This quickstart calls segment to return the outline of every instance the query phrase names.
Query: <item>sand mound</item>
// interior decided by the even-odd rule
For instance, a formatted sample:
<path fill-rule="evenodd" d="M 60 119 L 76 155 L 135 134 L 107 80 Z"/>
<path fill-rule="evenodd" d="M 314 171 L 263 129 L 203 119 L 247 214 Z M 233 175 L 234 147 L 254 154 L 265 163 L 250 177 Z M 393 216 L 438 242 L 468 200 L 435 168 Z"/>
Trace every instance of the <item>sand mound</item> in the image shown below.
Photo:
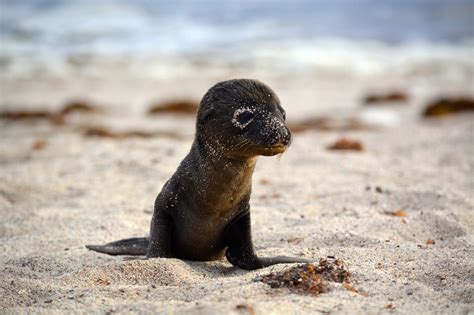
<path fill-rule="evenodd" d="M 62 276 L 59 280 L 66 285 L 70 285 L 74 287 L 91 287 L 109 285 L 117 286 L 126 285 L 187 286 L 194 282 L 197 274 L 190 266 L 183 261 L 172 259 L 154 259 L 148 260 L 136 259 L 138 260 L 122 261 L 95 267 L 87 267 L 79 271 Z"/>

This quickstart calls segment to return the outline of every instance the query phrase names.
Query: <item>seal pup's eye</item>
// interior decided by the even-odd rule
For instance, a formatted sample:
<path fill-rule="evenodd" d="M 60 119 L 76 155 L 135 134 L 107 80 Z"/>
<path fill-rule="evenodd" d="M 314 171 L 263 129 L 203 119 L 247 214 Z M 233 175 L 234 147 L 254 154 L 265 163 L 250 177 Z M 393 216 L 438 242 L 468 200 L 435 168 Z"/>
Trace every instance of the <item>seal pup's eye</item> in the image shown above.
<path fill-rule="evenodd" d="M 237 120 L 240 124 L 244 124 L 250 121 L 254 116 L 255 115 L 251 112 L 244 112 L 239 115 L 238 114 Z"/>
<path fill-rule="evenodd" d="M 253 121 L 254 117 L 254 110 L 250 108 L 240 108 L 235 111 L 232 120 L 232 124 L 236 127 L 243 129 L 246 127 Z"/>

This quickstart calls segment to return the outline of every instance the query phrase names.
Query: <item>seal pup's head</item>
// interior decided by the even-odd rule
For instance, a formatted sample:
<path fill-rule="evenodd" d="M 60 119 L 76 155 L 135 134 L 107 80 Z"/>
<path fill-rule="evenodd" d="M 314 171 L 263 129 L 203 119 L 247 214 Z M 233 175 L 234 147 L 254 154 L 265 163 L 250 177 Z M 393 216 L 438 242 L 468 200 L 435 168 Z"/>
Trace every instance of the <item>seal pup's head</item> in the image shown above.
<path fill-rule="evenodd" d="M 204 95 L 199 107 L 196 126 L 196 139 L 209 150 L 227 156 L 241 158 L 250 158 L 260 155 L 269 156 L 283 153 L 288 147 L 291 141 L 291 134 L 285 123 L 285 113 L 275 92 L 266 85 L 256 80 L 244 79 L 236 79 L 217 83 Z"/>

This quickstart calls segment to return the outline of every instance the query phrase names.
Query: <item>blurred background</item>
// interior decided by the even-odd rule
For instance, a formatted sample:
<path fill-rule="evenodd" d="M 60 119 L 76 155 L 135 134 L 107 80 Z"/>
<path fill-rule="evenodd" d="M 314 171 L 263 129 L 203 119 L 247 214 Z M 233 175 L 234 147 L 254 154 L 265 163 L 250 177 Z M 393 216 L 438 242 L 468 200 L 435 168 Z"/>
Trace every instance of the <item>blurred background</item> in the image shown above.
<path fill-rule="evenodd" d="M 348 106 L 337 100 L 337 94 L 344 90 L 353 97 L 359 97 L 368 90 L 387 87 L 408 89 L 415 94 L 432 94 L 438 85 L 453 93 L 472 92 L 474 67 L 474 1 L 470 0 L 325 0 L 310 0 L 170 1 L 135 0 L 121 1 L 95 0 L 71 1 L 65 0 L 0 0 L 0 61 L 1 107 L 45 105 L 54 107 L 70 98 L 85 98 L 140 112 L 154 100 L 177 98 L 199 99 L 208 88 L 218 80 L 240 77 L 258 78 L 273 86 L 292 107 L 300 107 L 302 113 L 325 107 Z M 320 102 L 307 102 L 318 97 Z"/>
<path fill-rule="evenodd" d="M 46 313 L 46 309 L 88 313 L 153 313 L 162 309 L 174 314 L 315 313 L 473 314 L 474 145 L 474 0 L 104 0 L 0 0 L 0 267 L 0 308 L 27 313 Z M 258 276 L 231 269 L 224 261 L 212 263 L 121 259 L 87 252 L 83 244 L 99 244 L 148 233 L 154 198 L 190 149 L 195 130 L 195 116 L 199 101 L 207 90 L 219 81 L 234 78 L 254 78 L 267 83 L 279 96 L 292 132 L 292 145 L 283 156 L 260 158 L 254 174 L 251 203 L 256 250 L 264 256 L 340 257 L 354 274 L 354 283 L 317 284 L 335 291 L 316 298 L 269 292 L 249 279 Z M 281 265 L 258 274 L 290 268 Z M 210 160 L 221 152 L 210 147 Z M 206 178 L 195 189 L 206 190 Z"/>

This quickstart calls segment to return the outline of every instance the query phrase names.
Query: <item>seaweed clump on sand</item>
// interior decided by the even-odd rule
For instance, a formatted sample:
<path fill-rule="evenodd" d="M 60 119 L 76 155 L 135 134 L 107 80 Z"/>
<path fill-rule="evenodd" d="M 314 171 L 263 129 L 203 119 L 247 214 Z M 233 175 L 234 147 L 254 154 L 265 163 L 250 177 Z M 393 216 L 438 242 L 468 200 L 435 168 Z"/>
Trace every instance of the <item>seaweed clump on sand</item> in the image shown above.
<path fill-rule="evenodd" d="M 390 215 L 396 217 L 407 217 L 407 212 L 405 210 L 399 209 L 397 210 L 385 212 L 385 214 Z"/>
<path fill-rule="evenodd" d="M 288 122 L 289 129 L 294 133 L 300 133 L 305 132 L 310 130 L 325 131 L 355 131 L 370 130 L 374 128 L 354 118 L 338 119 L 334 119 L 329 117 L 323 116 L 318 116 L 314 117 L 311 117 L 301 121 Z"/>
<path fill-rule="evenodd" d="M 139 131 L 119 132 L 112 131 L 103 127 L 92 127 L 88 129 L 84 132 L 84 136 L 89 137 L 110 138 L 115 139 L 119 139 L 131 137 L 144 138 L 149 138 L 153 137 L 153 134 L 151 133 Z"/>
<path fill-rule="evenodd" d="M 325 258 L 321 258 L 318 264 L 309 263 L 297 266 L 287 270 L 277 273 L 271 273 L 256 279 L 265 283 L 274 288 L 287 288 L 294 292 L 317 296 L 322 293 L 327 292 L 330 290 L 329 282 L 341 283 L 343 287 L 353 292 L 359 293 L 352 285 L 351 280 L 352 274 L 347 269 L 344 262 L 339 259 L 329 261 Z"/>
<path fill-rule="evenodd" d="M 129 138 L 138 138 L 147 139 L 155 137 L 166 137 L 176 139 L 181 139 L 182 137 L 178 133 L 170 132 L 151 132 L 139 130 L 119 131 L 113 131 L 105 127 L 89 127 L 84 132 L 84 137 L 106 138 L 118 140 Z"/>
<path fill-rule="evenodd" d="M 428 104 L 423 112 L 423 116 L 428 117 L 438 117 L 461 112 L 468 111 L 474 111 L 474 98 L 462 97 L 460 98 L 440 98 L 433 101 Z"/>
<path fill-rule="evenodd" d="M 365 97 L 363 102 L 367 105 L 373 105 L 393 103 L 404 103 L 408 102 L 410 98 L 408 94 L 402 91 L 393 90 L 395 91 L 388 92 L 384 94 L 369 94 Z"/>
<path fill-rule="evenodd" d="M 0 118 L 4 119 L 15 120 L 39 119 L 49 119 L 51 115 L 51 113 L 47 111 L 43 110 L 30 110 L 32 111 L 24 110 L 19 110 L 17 111 L 6 111 L 0 112 Z"/>
<path fill-rule="evenodd" d="M 358 141 L 345 138 L 341 138 L 332 144 L 327 147 L 328 150 L 346 150 L 359 151 L 363 151 L 364 149 L 362 143 Z"/>
<path fill-rule="evenodd" d="M 178 100 L 174 101 L 165 102 L 151 106 L 148 111 L 148 115 L 153 115 L 166 113 L 179 114 L 196 114 L 199 106 L 198 102 L 190 100 Z"/>
<path fill-rule="evenodd" d="M 63 115 L 67 115 L 73 113 L 96 113 L 102 111 L 96 106 L 88 103 L 88 102 L 80 100 L 74 100 L 67 103 L 63 106 L 59 112 L 59 114 Z"/>
<path fill-rule="evenodd" d="M 49 120 L 52 124 L 57 125 L 61 125 L 65 123 L 65 118 L 69 115 L 75 113 L 97 113 L 101 111 L 101 109 L 95 105 L 89 104 L 85 101 L 76 100 L 68 102 L 61 108 L 56 111 L 45 109 L 37 109 L 31 110 L 25 109 L 5 111 L 0 112 L 0 119 L 15 121 L 26 121 Z"/>

